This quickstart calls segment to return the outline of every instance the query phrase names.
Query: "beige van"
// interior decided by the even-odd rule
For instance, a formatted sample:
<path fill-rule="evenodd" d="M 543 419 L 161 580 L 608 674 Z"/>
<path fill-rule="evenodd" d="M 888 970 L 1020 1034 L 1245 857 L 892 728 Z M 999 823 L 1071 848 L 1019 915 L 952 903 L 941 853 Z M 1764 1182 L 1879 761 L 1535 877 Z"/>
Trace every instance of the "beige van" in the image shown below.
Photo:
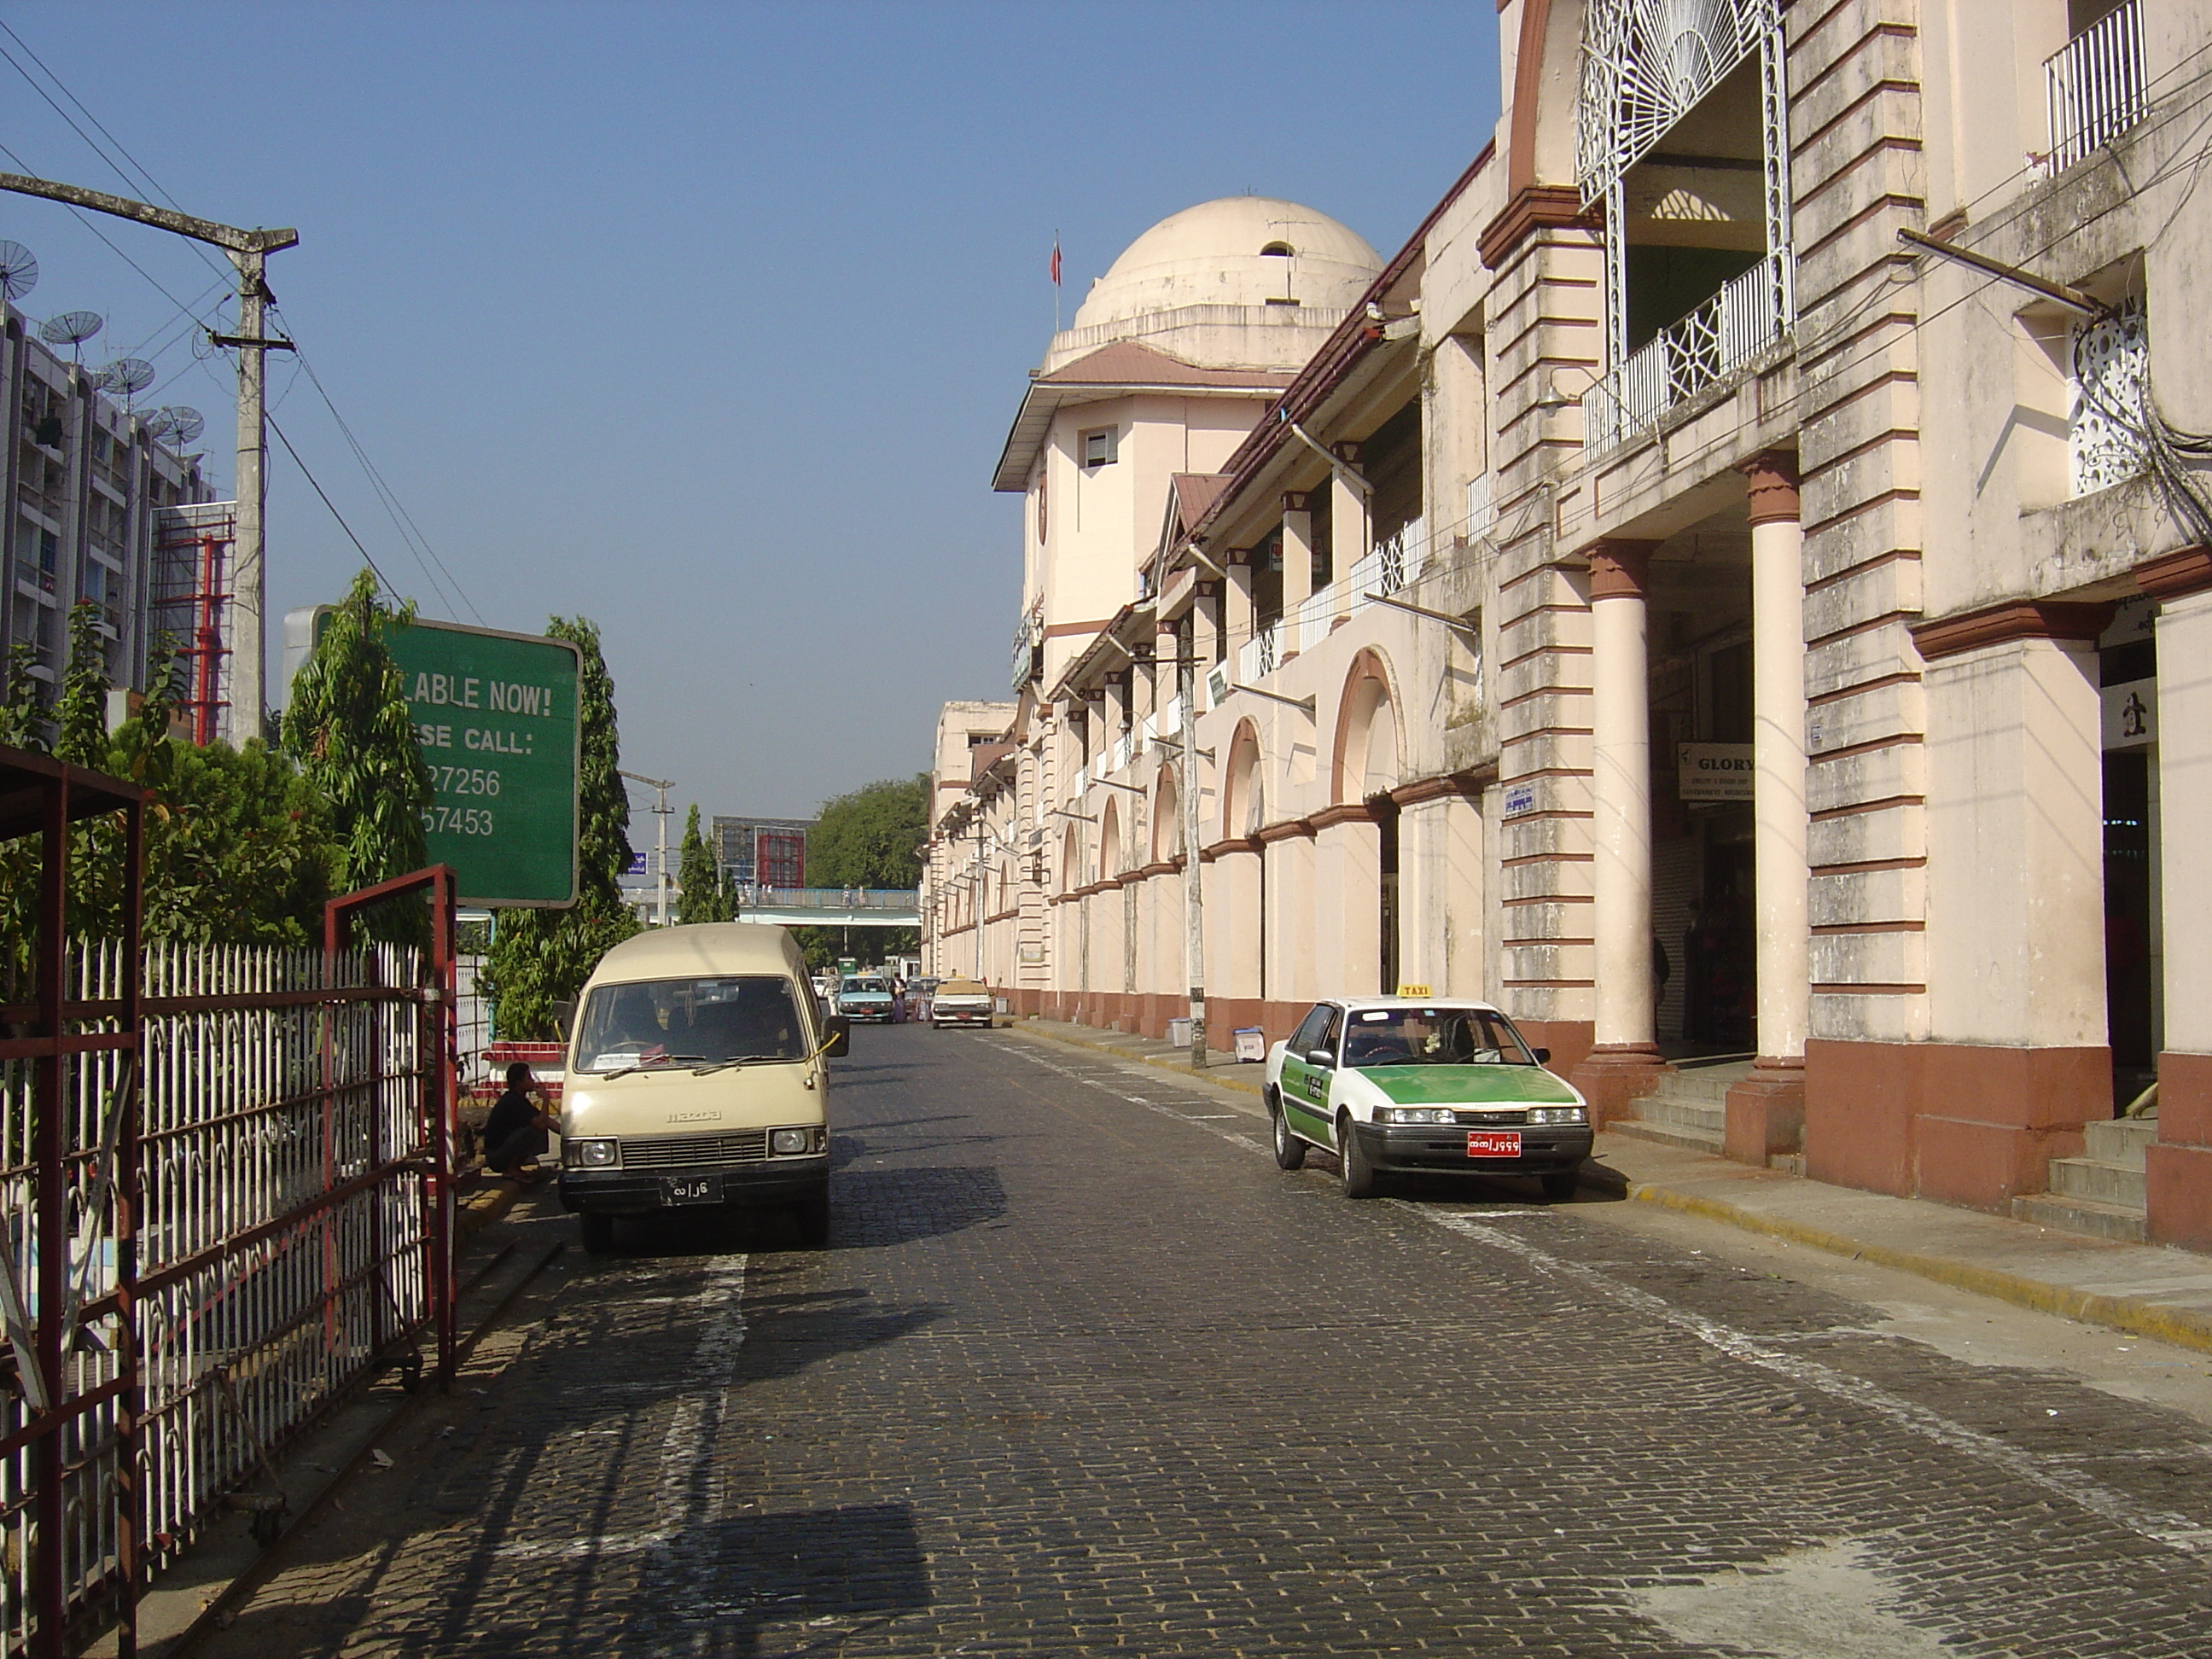
<path fill-rule="evenodd" d="M 782 927 L 726 922 L 653 929 L 610 949 L 588 979 L 573 1012 L 562 1115 L 562 1202 L 580 1216 L 585 1248 L 597 1254 L 611 1249 L 616 1218 L 686 1208 L 784 1206 L 793 1212 L 804 1244 L 824 1244 L 829 1226 L 828 1057 L 845 1052 L 845 1022 L 821 1012 L 800 951 Z"/>

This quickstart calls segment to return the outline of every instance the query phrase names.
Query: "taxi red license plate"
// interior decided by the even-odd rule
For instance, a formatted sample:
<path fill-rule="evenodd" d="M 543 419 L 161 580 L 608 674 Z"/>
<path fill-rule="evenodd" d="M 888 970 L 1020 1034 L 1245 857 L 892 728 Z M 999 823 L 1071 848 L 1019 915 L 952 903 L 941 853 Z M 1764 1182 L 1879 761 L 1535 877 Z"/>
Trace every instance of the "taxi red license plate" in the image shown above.
<path fill-rule="evenodd" d="M 1516 1130 L 1474 1130 L 1468 1133 L 1467 1155 L 1470 1158 L 1517 1158 L 1522 1155 L 1521 1133 Z"/>

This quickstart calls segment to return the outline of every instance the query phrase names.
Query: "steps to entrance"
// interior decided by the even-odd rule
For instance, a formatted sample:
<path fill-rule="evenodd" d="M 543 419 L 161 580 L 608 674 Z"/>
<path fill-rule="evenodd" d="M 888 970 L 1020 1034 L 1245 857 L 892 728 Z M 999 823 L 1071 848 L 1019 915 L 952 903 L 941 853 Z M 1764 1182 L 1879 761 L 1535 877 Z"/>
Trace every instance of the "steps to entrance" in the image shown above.
<path fill-rule="evenodd" d="M 1633 1139 L 1722 1156 L 1725 1127 L 1725 1101 L 1728 1089 L 1752 1071 L 1751 1060 L 1692 1066 L 1660 1073 L 1656 1088 L 1632 1103 L 1636 1115 L 1608 1125 L 1609 1132 Z"/>
<path fill-rule="evenodd" d="M 2084 1126 L 2085 1147 L 2082 1156 L 2051 1159 L 2049 1167 L 2049 1188 L 2045 1193 L 2014 1198 L 2010 1207 L 2014 1218 L 2046 1226 L 2128 1243 L 2146 1242 L 2145 1148 L 2158 1138 L 2155 1118 L 2094 1122 Z"/>

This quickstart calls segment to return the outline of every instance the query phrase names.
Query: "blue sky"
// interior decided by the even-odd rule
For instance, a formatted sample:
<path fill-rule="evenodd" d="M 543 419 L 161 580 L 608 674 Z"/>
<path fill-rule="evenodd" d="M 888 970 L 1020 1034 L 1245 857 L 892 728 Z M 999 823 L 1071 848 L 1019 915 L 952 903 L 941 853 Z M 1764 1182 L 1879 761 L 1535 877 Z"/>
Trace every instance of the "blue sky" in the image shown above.
<path fill-rule="evenodd" d="M 393 586 L 433 615 L 534 632 L 551 612 L 597 619 L 618 689 L 625 763 L 714 811 L 803 815 L 840 790 L 925 768 L 936 707 L 947 697 L 1001 697 L 1020 567 L 1018 501 L 988 491 L 990 469 L 1053 319 L 1046 259 L 1059 228 L 1067 305 L 1147 225 L 1192 203 L 1249 190 L 1306 202 L 1393 252 L 1488 137 L 1498 105 L 1494 8 L 1485 0 L 1186 4 L 0 4 L 6 22 L 185 210 L 233 223 L 296 226 L 301 245 L 271 258 L 270 287 L 338 410 L 445 568 L 435 573 L 403 540 L 312 383 L 272 356 L 275 416 Z M 143 275 L 60 206 L 0 196 L 0 234 L 30 246 L 43 264 L 32 315 L 84 307 L 110 319 L 88 356 L 160 352 L 151 402 L 201 407 L 226 489 L 231 386 L 222 360 L 197 362 L 176 301 L 198 301 L 219 278 L 189 246 L 148 229 L 100 223 Z M 271 468 L 270 616 L 336 596 L 361 556 L 281 451 Z M 112 191 L 123 184 L 13 68 L 0 62 L 0 165 Z"/>

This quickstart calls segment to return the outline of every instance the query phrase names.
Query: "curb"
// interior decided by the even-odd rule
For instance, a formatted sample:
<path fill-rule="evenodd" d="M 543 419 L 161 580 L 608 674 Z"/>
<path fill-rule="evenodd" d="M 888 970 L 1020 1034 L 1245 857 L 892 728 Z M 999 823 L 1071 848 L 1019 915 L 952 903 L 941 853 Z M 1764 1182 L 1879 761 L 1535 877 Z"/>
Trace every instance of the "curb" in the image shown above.
<path fill-rule="evenodd" d="M 1630 1182 L 1628 1199 L 1793 1243 L 1847 1258 L 1864 1261 L 2017 1306 L 2144 1336 L 2195 1351 L 2212 1353 L 2212 1315 L 2136 1299 L 2076 1290 L 1994 1268 L 1899 1249 L 1655 1184 Z M 1011 1029 L 1038 1039 L 1130 1060 L 1182 1076 L 1259 1097 L 1260 1085 L 1233 1075 L 1217 1077 L 1159 1056 L 1132 1053 L 1120 1047 L 1016 1024 Z"/>
<path fill-rule="evenodd" d="M 521 1189 L 501 1178 L 495 1186 L 480 1188 L 471 1193 L 456 1207 L 456 1237 L 465 1237 L 504 1218 L 521 1196 Z"/>
<path fill-rule="evenodd" d="M 1631 1184 L 1631 1200 L 1911 1273 L 1931 1281 L 2027 1308 L 2145 1336 L 2196 1351 L 2212 1352 L 2212 1316 L 2184 1309 L 2077 1290 L 2002 1271 L 1875 1244 L 1808 1224 L 1761 1214 L 1731 1204 L 1651 1184 Z"/>
<path fill-rule="evenodd" d="M 1195 1081 L 1206 1082 L 1260 1098 L 1261 1085 L 1236 1074 L 1244 1063 L 1230 1061 L 1220 1076 L 1211 1067 L 1202 1071 L 1191 1066 L 1187 1060 L 1171 1060 L 1163 1056 L 1132 1052 L 1118 1045 L 1090 1041 L 1017 1023 L 1005 1029 L 1030 1036 L 1139 1063 Z"/>

